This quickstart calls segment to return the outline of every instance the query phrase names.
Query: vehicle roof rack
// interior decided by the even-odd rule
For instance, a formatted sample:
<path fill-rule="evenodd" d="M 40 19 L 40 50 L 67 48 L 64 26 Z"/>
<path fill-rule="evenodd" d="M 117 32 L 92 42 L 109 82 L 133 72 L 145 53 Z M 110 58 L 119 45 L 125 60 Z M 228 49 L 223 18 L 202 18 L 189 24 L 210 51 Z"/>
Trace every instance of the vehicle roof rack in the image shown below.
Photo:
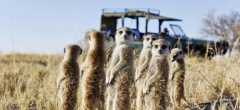
<path fill-rule="evenodd" d="M 136 13 L 145 13 L 154 15 L 158 15 L 159 17 L 160 13 L 160 10 L 149 8 L 114 8 L 108 9 L 104 8 L 103 10 L 102 8 L 102 13 L 105 14 L 113 14 L 113 13 L 117 14 L 121 14 Z"/>

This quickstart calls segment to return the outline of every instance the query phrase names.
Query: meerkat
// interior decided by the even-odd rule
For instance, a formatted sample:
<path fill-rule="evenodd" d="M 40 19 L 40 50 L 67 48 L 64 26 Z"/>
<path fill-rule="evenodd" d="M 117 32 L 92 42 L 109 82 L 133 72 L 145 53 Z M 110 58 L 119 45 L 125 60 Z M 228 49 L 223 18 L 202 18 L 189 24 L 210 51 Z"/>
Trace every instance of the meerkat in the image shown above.
<path fill-rule="evenodd" d="M 143 82 L 146 76 L 146 75 L 149 65 L 150 60 L 152 55 L 151 52 L 152 46 L 152 42 L 157 39 L 159 38 L 156 35 L 152 34 L 147 34 L 149 35 L 144 35 L 143 38 L 143 48 L 140 54 L 140 58 L 139 61 L 138 66 L 135 73 L 135 79 L 137 92 L 136 105 L 136 109 L 139 110 L 143 110 L 144 108 L 144 98 L 142 90 Z"/>
<path fill-rule="evenodd" d="M 175 48 L 171 50 L 171 54 L 170 56 L 172 63 L 172 70 L 170 78 L 171 84 L 171 99 L 174 106 L 174 108 L 179 109 L 183 107 L 182 104 L 185 104 L 185 106 L 189 106 L 187 105 L 189 104 L 184 95 L 184 86 L 185 70 L 185 63 L 183 57 L 183 53 L 181 49 Z"/>
<path fill-rule="evenodd" d="M 77 92 L 79 81 L 79 66 L 77 60 L 79 55 L 81 55 L 82 51 L 82 50 L 79 45 L 74 45 L 70 44 L 64 48 L 64 58 L 62 62 L 61 63 L 59 76 L 57 80 L 57 92 L 56 92 L 60 100 L 60 110 L 71 110 L 75 109 L 75 107 L 77 100 Z"/>
<path fill-rule="evenodd" d="M 152 52 L 152 56 L 150 62 L 148 72 L 146 75 L 146 77 L 144 80 L 143 90 L 143 94 L 146 96 L 144 98 L 145 102 L 145 109 L 148 110 L 166 110 L 165 103 L 165 99 L 167 92 L 167 86 L 169 71 L 169 66 L 167 58 L 170 52 L 170 47 L 171 49 L 170 43 L 167 41 L 162 39 L 158 39 L 158 40 L 153 41 L 153 46 L 151 52 Z"/>
<path fill-rule="evenodd" d="M 104 69 L 105 59 L 105 38 L 104 33 L 103 33 L 99 31 L 95 31 L 93 30 L 89 35 L 88 39 L 89 43 L 89 48 L 86 59 L 84 62 L 84 63 L 81 68 L 81 79 L 82 99 L 81 110 L 93 110 L 97 109 L 100 110 L 104 110 L 104 102 L 105 82 L 105 74 Z"/>
<path fill-rule="evenodd" d="M 116 47 L 115 47 L 113 52 L 112 57 L 109 68 L 106 75 L 107 93 L 107 105 L 106 109 L 109 110 L 130 110 L 131 107 L 130 102 L 130 93 L 129 89 L 131 84 L 133 72 L 133 61 L 134 63 L 133 55 L 133 51 L 132 44 L 134 36 L 133 32 L 130 28 L 126 27 L 122 27 L 116 31 L 115 37 L 116 39 Z"/>

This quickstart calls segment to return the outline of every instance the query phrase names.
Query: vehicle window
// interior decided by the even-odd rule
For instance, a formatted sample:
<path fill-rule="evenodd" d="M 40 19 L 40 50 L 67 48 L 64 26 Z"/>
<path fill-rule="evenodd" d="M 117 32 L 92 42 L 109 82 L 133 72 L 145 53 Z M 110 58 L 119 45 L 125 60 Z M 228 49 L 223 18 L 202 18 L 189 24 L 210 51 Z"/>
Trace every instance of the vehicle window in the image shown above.
<path fill-rule="evenodd" d="M 139 32 L 144 33 L 145 33 L 145 24 L 146 20 L 145 22 L 146 19 L 143 17 L 139 17 Z"/>
<path fill-rule="evenodd" d="M 124 20 L 124 26 L 127 27 L 136 29 L 136 19 L 126 18 Z M 122 26 L 122 19 L 120 18 L 118 19 L 117 20 L 117 29 L 121 28 Z"/>
<path fill-rule="evenodd" d="M 159 23 L 157 19 L 151 19 L 150 21 L 149 19 L 148 26 L 148 32 L 153 33 L 159 33 L 159 32 L 158 28 L 159 29 L 158 25 Z"/>
<path fill-rule="evenodd" d="M 181 28 L 180 26 L 176 25 L 174 25 L 170 24 L 170 26 L 172 29 L 175 35 L 179 36 L 184 35 L 184 33 Z"/>
<path fill-rule="evenodd" d="M 125 26 L 130 28 L 137 29 L 136 24 L 136 19 L 126 18 L 124 20 L 124 24 Z M 139 32 L 144 33 L 145 33 L 145 25 L 146 19 L 143 17 L 139 17 Z M 118 18 L 120 19 L 117 19 L 117 29 L 121 28 L 122 26 L 122 19 Z"/>

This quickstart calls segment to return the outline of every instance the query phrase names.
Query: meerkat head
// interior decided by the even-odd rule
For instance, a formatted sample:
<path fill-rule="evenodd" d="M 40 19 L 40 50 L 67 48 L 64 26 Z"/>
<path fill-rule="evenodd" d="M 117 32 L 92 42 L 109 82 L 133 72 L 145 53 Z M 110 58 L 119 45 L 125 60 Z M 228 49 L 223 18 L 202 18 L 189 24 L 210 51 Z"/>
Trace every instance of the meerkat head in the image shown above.
<path fill-rule="evenodd" d="M 93 29 L 90 29 L 86 31 L 84 36 L 85 46 L 87 47 L 84 47 L 88 49 L 90 45 L 89 42 L 89 37 L 90 37 L 92 32 L 97 31 Z"/>
<path fill-rule="evenodd" d="M 64 58 L 67 59 L 77 59 L 79 55 L 83 54 L 82 53 L 82 50 L 80 46 L 74 44 L 71 44 L 67 45 L 64 49 L 64 55 L 65 53 Z"/>
<path fill-rule="evenodd" d="M 178 48 L 175 48 L 171 50 L 171 54 L 170 57 L 172 62 L 173 62 L 179 59 L 183 58 L 183 54 L 182 50 Z"/>
<path fill-rule="evenodd" d="M 105 36 L 103 32 L 97 31 L 92 31 L 88 37 L 88 42 L 89 40 L 90 47 L 96 47 L 101 46 L 105 44 L 104 42 L 105 40 Z"/>
<path fill-rule="evenodd" d="M 115 35 L 116 43 L 125 44 L 129 44 L 127 45 L 132 44 L 135 34 L 133 33 L 135 32 L 131 31 L 133 30 L 127 27 L 123 27 L 117 30 Z"/>
<path fill-rule="evenodd" d="M 153 41 L 158 39 L 158 37 L 154 34 L 150 34 L 146 35 L 143 35 L 143 46 L 146 48 L 152 48 L 152 45 Z"/>
<path fill-rule="evenodd" d="M 160 56 L 167 57 L 169 55 L 171 47 L 169 42 L 163 39 L 160 39 L 153 41 L 152 54 L 155 56 Z"/>

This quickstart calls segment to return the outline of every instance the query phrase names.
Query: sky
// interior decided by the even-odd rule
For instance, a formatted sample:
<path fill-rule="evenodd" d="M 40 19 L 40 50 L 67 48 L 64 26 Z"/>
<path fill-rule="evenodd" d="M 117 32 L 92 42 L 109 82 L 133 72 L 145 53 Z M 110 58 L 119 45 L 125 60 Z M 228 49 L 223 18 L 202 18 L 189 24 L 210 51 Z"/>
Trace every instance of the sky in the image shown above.
<path fill-rule="evenodd" d="M 181 19 L 181 22 L 164 22 L 161 28 L 168 27 L 170 23 L 180 25 L 188 37 L 200 38 L 204 35 L 200 32 L 203 26 L 202 21 L 206 14 L 211 10 L 215 10 L 216 15 L 228 15 L 232 11 L 240 12 L 240 0 L 0 0 L 0 54 L 6 54 L 15 52 L 19 53 L 50 54 L 56 54 L 63 53 L 63 48 L 70 43 L 75 43 L 82 40 L 85 32 L 90 29 L 100 30 L 100 21 L 103 8 L 151 8 L 160 10 L 160 15 L 170 17 Z M 149 30 L 157 30 L 153 22 L 149 25 Z"/>

